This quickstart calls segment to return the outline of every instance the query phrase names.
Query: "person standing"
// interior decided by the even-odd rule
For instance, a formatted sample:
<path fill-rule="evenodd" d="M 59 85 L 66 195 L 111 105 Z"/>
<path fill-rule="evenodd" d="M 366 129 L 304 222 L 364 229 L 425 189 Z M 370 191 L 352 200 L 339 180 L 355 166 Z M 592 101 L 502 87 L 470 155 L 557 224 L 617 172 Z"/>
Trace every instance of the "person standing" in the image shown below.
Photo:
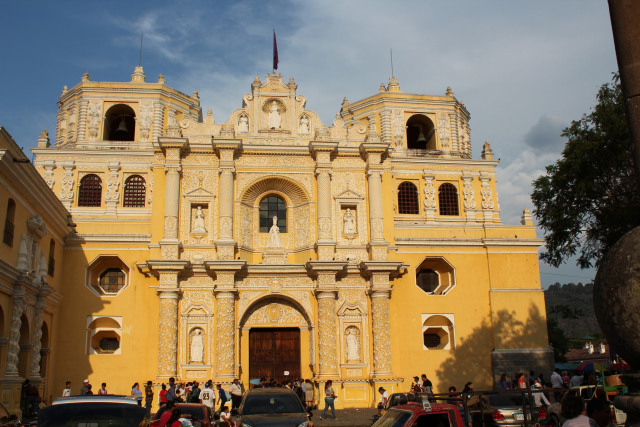
<path fill-rule="evenodd" d="M 199 395 L 199 400 L 201 404 L 203 404 L 209 408 L 210 413 L 214 413 L 214 403 L 216 399 L 215 393 L 211 386 L 211 382 L 206 382 L 202 390 Z"/>
<path fill-rule="evenodd" d="M 67 397 L 71 396 L 71 381 L 67 381 L 62 393 L 62 397 Z"/>
<path fill-rule="evenodd" d="M 422 382 L 422 388 L 425 393 L 431 394 L 433 393 L 432 389 L 433 387 L 432 382 L 428 379 L 426 374 L 422 374 L 421 376 Z"/>
<path fill-rule="evenodd" d="M 89 381 L 90 380 L 86 379 L 83 381 L 83 385 L 81 388 L 80 395 L 85 396 L 83 395 L 87 395 L 88 388 L 87 386 L 89 385 Z"/>
<path fill-rule="evenodd" d="M 131 396 L 134 397 L 137 402 L 139 406 L 142 406 L 142 399 L 143 397 L 142 392 L 140 389 L 139 384 L 137 381 L 133 386 L 131 392 Z"/>
<path fill-rule="evenodd" d="M 309 379 L 308 379 L 304 381 L 305 387 L 305 399 L 307 411 L 310 415 L 313 408 L 315 400 L 314 392 L 314 388 L 313 385 Z"/>
<path fill-rule="evenodd" d="M 102 383 L 101 387 L 98 392 L 99 395 L 107 395 L 108 393 L 106 387 L 106 383 Z"/>
<path fill-rule="evenodd" d="M 240 404 L 242 397 L 242 391 L 241 386 L 238 379 L 236 378 L 230 386 L 229 391 L 231 395 L 232 404 L 232 408 L 230 409 L 237 409 L 240 405 Z"/>
<path fill-rule="evenodd" d="M 148 381 L 145 387 L 145 407 L 147 411 L 147 418 L 151 418 L 151 409 L 153 401 L 154 392 L 153 391 L 152 385 L 152 381 Z"/>
<path fill-rule="evenodd" d="M 334 420 L 338 419 L 336 418 L 334 402 L 337 397 L 332 386 L 332 381 L 328 380 L 325 384 L 324 390 L 325 402 L 325 407 L 322 412 L 319 419 L 323 420 L 326 412 L 328 408 L 331 408 L 332 415 Z"/>
<path fill-rule="evenodd" d="M 552 374 L 551 377 L 551 383 L 554 395 L 554 398 L 556 402 L 560 402 L 560 399 L 561 391 L 564 385 L 560 371 L 557 367 Z"/>
<path fill-rule="evenodd" d="M 159 406 L 165 405 L 167 402 L 166 397 L 167 391 L 166 384 L 162 383 L 161 386 L 161 390 L 159 394 Z"/>
<path fill-rule="evenodd" d="M 178 397 L 175 389 L 176 385 L 175 382 L 170 379 L 169 388 L 166 393 L 165 396 L 166 402 L 173 402 L 177 401 Z"/>

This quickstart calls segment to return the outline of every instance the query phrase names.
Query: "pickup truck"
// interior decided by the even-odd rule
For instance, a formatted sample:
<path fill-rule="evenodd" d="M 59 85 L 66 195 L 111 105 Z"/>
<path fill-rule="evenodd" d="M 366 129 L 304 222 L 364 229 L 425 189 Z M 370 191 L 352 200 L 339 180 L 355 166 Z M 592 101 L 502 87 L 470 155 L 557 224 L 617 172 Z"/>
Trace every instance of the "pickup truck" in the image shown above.
<path fill-rule="evenodd" d="M 374 427 L 464 427 L 463 421 L 457 406 L 455 405 L 440 403 L 430 403 L 427 401 L 421 405 L 417 403 L 411 403 L 392 407 L 371 426 Z"/>

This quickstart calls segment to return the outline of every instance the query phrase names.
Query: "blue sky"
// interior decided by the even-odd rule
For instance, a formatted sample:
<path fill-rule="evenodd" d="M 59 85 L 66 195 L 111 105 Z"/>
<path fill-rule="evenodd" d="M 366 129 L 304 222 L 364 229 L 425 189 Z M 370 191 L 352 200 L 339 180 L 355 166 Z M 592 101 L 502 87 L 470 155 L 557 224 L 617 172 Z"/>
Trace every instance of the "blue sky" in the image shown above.
<path fill-rule="evenodd" d="M 33 147 L 42 128 L 55 130 L 56 103 L 64 85 L 75 86 L 86 70 L 95 81 L 128 81 L 139 58 L 140 33 L 144 32 L 142 62 L 148 81 L 155 81 L 161 72 L 169 85 L 188 94 L 198 89 L 204 111 L 211 108 L 217 122 L 225 122 L 231 112 L 241 106 L 241 100 L 256 75 L 262 79 L 271 69 L 272 30 L 277 32 L 281 72 L 285 78 L 294 77 L 310 109 L 317 112 L 326 125 L 331 123 L 344 97 L 354 101 L 377 93 L 380 83 L 387 83 L 391 73 L 389 49 L 393 49 L 394 73 L 405 93 L 443 94 L 449 85 L 471 113 L 471 135 L 474 157 L 479 157 L 484 141 L 489 141 L 500 164 L 497 171 L 502 222 L 517 224 L 523 207 L 530 207 L 531 182 L 559 157 L 564 143 L 560 130 L 592 109 L 598 87 L 609 80 L 617 68 L 607 5 L 603 0 L 544 0 L 422 1 L 329 0 L 287 1 L 112 1 L 107 2 L 87 1 L 0 1 L 0 122 L 25 149 Z M 590 281 L 596 272 L 577 269 L 572 262 L 558 269 L 541 264 L 542 284 Z"/>

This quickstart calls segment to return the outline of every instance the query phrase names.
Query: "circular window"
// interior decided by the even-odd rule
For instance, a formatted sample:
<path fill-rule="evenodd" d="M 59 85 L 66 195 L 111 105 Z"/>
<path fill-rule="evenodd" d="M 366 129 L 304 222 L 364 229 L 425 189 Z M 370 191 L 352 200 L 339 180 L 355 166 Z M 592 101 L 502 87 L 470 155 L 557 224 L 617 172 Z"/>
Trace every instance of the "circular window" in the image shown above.
<path fill-rule="evenodd" d="M 99 286 L 105 293 L 110 294 L 118 293 L 123 287 L 125 282 L 125 276 L 124 272 L 117 268 L 109 268 L 103 272 L 100 276 L 99 281 Z"/>

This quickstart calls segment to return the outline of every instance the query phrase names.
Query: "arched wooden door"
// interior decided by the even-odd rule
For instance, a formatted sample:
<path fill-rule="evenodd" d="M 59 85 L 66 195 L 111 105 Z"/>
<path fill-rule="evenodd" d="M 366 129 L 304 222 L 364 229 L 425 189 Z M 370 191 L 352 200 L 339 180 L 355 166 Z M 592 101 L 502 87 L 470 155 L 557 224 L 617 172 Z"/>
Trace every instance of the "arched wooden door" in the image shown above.
<path fill-rule="evenodd" d="M 251 379 L 266 377 L 268 381 L 271 377 L 280 383 L 290 379 L 294 381 L 301 377 L 300 350 L 300 330 L 296 328 L 252 328 L 249 333 L 249 375 Z"/>

